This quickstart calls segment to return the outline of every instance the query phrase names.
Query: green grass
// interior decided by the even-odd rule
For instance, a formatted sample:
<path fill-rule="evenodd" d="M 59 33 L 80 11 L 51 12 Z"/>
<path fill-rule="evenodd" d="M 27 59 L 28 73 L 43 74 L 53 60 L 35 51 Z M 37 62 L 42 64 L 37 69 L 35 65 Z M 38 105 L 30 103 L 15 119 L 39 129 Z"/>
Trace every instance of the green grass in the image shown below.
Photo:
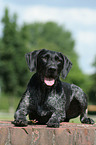
<path fill-rule="evenodd" d="M 13 109 L 11 108 L 16 109 L 17 106 L 19 102 L 20 98 L 18 97 L 8 95 L 2 94 L 0 96 L 0 111 L 3 112 L 1 111 L 6 112 L 10 112 L 10 109 Z"/>
<path fill-rule="evenodd" d="M 9 120 L 11 121 L 14 120 L 14 113 L 0 113 L 0 120 L 6 121 L 10 121 Z"/>
<path fill-rule="evenodd" d="M 10 121 L 9 120 L 11 121 L 14 120 L 14 112 L 12 113 L 7 113 L 3 112 L 1 113 L 0 114 L 0 120 L 6 121 Z M 73 123 L 82 123 L 80 121 L 80 117 L 76 117 L 78 118 L 71 119 L 70 122 Z M 96 116 L 88 116 L 91 117 L 95 122 L 96 124 Z"/>
<path fill-rule="evenodd" d="M 70 122 L 73 123 L 82 123 L 80 121 L 80 117 L 76 117 L 78 118 L 71 119 Z M 89 116 L 88 114 L 88 118 L 89 117 L 95 121 L 96 124 L 96 116 L 91 115 Z"/>
<path fill-rule="evenodd" d="M 80 121 L 80 117 L 76 117 L 78 118 L 71 119 L 70 122 L 73 123 L 82 123 Z"/>

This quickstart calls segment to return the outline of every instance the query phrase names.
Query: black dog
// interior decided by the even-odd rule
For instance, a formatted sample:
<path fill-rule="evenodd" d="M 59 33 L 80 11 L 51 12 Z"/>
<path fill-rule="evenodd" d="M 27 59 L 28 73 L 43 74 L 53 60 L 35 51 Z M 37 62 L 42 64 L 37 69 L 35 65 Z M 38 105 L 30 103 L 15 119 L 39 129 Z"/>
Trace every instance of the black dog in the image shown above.
<path fill-rule="evenodd" d="M 93 124 L 95 124 L 93 120 L 87 117 L 86 113 L 87 105 L 87 98 L 84 92 L 77 86 L 73 84 L 69 84 L 64 82 L 61 82 L 59 78 L 61 72 L 61 76 L 64 78 L 66 77 L 68 73 L 72 66 L 72 64 L 68 58 L 62 54 L 61 53 L 42 49 L 43 50 L 39 50 L 26 54 L 26 58 L 28 66 L 31 72 L 36 70 L 36 72 L 32 77 L 28 84 L 27 88 L 23 96 L 22 97 L 20 102 L 14 115 L 15 119 L 13 123 L 18 126 L 24 126 L 28 125 L 28 121 L 26 120 L 26 116 L 29 115 L 29 119 L 32 120 L 37 120 L 39 124 L 47 124 L 48 127 L 59 127 L 61 121 L 62 122 L 69 122 L 70 119 L 76 117 L 80 115 L 80 119 L 82 123 Z"/>

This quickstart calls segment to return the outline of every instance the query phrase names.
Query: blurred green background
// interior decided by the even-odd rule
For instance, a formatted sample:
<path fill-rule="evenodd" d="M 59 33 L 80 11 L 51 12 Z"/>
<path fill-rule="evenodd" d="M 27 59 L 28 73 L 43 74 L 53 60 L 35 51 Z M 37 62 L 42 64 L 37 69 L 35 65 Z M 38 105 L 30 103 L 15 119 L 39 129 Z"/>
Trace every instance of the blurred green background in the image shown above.
<path fill-rule="evenodd" d="M 14 112 L 18 104 L 20 99 L 26 88 L 27 84 L 29 80 L 32 75 L 28 69 L 25 59 L 25 54 L 31 51 L 38 49 L 46 48 L 47 49 L 61 52 L 69 58 L 73 64 L 73 66 L 68 76 L 64 81 L 75 84 L 82 88 L 88 96 L 89 104 L 91 104 L 95 105 L 96 104 L 96 68 L 95 70 L 94 74 L 90 75 L 84 74 L 80 68 L 78 64 L 78 55 L 75 51 L 74 46 L 75 48 L 75 41 L 72 36 L 71 32 L 65 29 L 65 27 L 54 22 L 38 23 L 40 22 L 28 24 L 27 23 L 20 26 L 16 23 L 18 18 L 16 14 L 10 15 L 9 16 L 9 11 L 6 7 L 4 14 L 2 18 L 3 30 L 3 34 L 0 39 L 0 113 L 0 118 L 3 119 L 13 119 L 12 115 Z M 96 67 L 96 57 L 94 58 L 93 67 Z M 10 114 L 6 114 L 6 113 L 6 112 Z"/>

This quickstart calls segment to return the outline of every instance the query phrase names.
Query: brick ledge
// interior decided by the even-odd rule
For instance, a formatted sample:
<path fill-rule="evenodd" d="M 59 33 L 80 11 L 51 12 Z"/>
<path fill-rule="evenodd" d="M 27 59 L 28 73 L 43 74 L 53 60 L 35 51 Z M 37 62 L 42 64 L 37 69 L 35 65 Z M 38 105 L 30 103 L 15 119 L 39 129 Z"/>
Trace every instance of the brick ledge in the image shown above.
<path fill-rule="evenodd" d="M 86 124 L 66 123 L 66 122 L 60 124 L 60 128 L 49 128 L 45 125 L 29 125 L 26 127 L 15 127 L 12 123 L 11 125 L 11 121 L 0 121 L 0 145 L 85 145 L 96 145 L 96 124 L 92 125 Z"/>

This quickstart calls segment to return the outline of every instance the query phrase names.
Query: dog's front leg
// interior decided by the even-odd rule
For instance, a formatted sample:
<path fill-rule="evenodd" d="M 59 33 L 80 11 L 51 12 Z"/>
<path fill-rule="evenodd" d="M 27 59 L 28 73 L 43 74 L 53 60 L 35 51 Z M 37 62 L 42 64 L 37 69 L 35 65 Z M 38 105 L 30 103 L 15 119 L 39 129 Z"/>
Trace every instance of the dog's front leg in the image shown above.
<path fill-rule="evenodd" d="M 14 126 L 27 126 L 28 125 L 28 121 L 27 121 L 26 117 L 28 113 L 29 103 L 29 98 L 30 94 L 29 91 L 26 91 L 21 99 L 21 100 L 18 106 L 14 115 L 14 119 L 15 119 L 12 123 L 16 125 Z"/>
<path fill-rule="evenodd" d="M 57 111 L 53 113 L 51 117 L 47 123 L 47 126 L 50 127 L 58 128 L 60 126 L 60 122 L 65 120 L 66 116 L 67 115 L 63 112 L 62 112 Z"/>

